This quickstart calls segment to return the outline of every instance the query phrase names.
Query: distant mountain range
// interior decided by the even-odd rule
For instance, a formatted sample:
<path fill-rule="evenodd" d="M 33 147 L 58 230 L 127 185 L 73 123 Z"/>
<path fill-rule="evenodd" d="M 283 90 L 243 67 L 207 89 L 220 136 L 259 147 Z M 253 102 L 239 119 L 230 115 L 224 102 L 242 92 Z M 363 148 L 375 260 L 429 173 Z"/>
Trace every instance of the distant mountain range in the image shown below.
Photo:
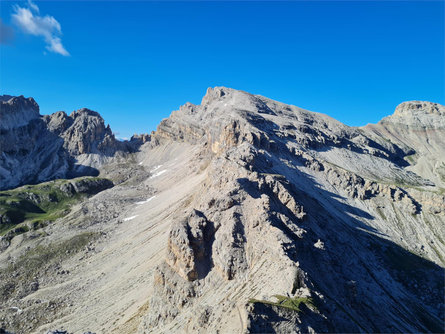
<path fill-rule="evenodd" d="M 142 142 L 135 137 L 129 142 L 121 142 L 116 140 L 109 126 L 105 126 L 103 118 L 96 112 L 85 108 L 72 112 L 69 116 L 63 111 L 43 116 L 39 114 L 39 107 L 33 98 L 26 98 L 22 96 L 15 97 L 3 94 L 0 98 L 0 189 L 6 189 L 15 187 L 25 184 L 33 184 L 58 178 L 69 178 L 84 175 L 96 175 L 100 172 L 96 169 L 114 157 L 135 151 Z"/>

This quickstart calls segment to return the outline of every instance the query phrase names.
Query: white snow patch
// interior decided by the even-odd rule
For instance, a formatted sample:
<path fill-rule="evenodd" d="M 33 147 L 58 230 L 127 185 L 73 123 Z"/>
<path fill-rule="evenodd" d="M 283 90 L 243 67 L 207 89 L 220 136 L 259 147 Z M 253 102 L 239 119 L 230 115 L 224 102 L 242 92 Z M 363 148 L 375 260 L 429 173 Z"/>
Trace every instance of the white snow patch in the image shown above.
<path fill-rule="evenodd" d="M 142 160 L 138 165 L 142 165 L 143 164 Z"/>
<path fill-rule="evenodd" d="M 141 205 L 147 203 L 156 197 L 157 196 L 153 196 L 144 201 L 136 202 L 137 205 Z"/>
<path fill-rule="evenodd" d="M 161 167 L 163 166 L 161 165 L 159 165 L 155 167 L 149 172 L 153 172 L 157 170 Z"/>
<path fill-rule="evenodd" d="M 137 215 L 129 217 L 123 219 L 123 221 L 129 221 L 137 217 Z"/>
<path fill-rule="evenodd" d="M 157 177 L 165 173 L 167 170 L 164 170 L 160 171 L 154 174 L 149 178 L 151 179 Z"/>

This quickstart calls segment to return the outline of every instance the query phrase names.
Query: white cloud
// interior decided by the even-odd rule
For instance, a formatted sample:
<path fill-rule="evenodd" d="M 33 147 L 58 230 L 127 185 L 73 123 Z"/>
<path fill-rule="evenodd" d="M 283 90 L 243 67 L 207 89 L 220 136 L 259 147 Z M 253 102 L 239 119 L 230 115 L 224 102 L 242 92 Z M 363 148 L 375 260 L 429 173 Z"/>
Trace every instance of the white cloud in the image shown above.
<path fill-rule="evenodd" d="M 62 34 L 59 22 L 53 17 L 48 15 L 42 16 L 39 15 L 39 7 L 30 0 L 28 2 L 28 8 L 14 6 L 14 12 L 12 15 L 12 19 L 16 25 L 26 33 L 36 36 L 40 36 L 44 38 L 47 50 L 66 56 L 70 55 L 63 45 L 60 36 Z"/>
<path fill-rule="evenodd" d="M 37 5 L 30 0 L 28 0 L 28 7 L 37 13 L 39 13 L 39 9 Z"/>

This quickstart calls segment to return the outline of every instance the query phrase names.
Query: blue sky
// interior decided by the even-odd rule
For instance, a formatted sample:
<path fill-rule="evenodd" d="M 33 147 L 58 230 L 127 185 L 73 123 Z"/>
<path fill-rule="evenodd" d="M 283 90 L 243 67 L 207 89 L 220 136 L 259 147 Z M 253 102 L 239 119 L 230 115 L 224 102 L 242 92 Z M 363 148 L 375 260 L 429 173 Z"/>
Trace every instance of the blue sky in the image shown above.
<path fill-rule="evenodd" d="M 398 103 L 408 100 L 427 100 L 444 104 L 445 97 L 444 42 L 444 2 L 358 1 L 331 2 L 309 1 L 283 2 L 196 2 L 38 1 L 1 1 L 2 35 L 0 73 L 0 94 L 33 96 L 40 105 L 42 115 L 61 110 L 69 112 L 84 107 L 99 111 L 119 137 L 155 130 L 158 123 L 185 102 L 199 103 L 207 88 L 222 85 L 263 95 L 280 101 L 327 114 L 347 124 L 356 126 L 376 122 L 393 111 Z"/>

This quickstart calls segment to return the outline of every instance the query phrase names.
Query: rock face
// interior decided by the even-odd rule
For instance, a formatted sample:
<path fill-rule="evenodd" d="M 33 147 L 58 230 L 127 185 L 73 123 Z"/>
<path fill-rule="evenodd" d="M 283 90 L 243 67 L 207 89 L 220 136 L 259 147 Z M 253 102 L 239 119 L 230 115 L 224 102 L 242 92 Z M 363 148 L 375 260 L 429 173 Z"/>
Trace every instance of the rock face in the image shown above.
<path fill-rule="evenodd" d="M 74 112 L 69 116 L 62 110 L 51 115 L 40 116 L 38 104 L 31 98 L 3 96 L 0 99 L 0 189 L 6 189 L 25 184 L 41 182 L 56 178 L 64 178 L 85 175 L 97 175 L 99 167 L 115 155 L 130 152 L 134 149 L 135 145 L 120 142 L 116 140 L 109 126 L 105 127 L 104 121 L 98 113 L 85 108 Z"/>
<path fill-rule="evenodd" d="M 351 128 L 326 116 L 239 91 L 218 87 L 209 90 L 200 105 L 186 104 L 160 124 L 150 143 L 153 150 L 180 142 L 201 147 L 200 159 L 207 160 L 206 179 L 193 193 L 193 200 L 187 207 L 192 213 L 180 214 L 173 223 L 169 235 L 165 263 L 156 268 L 149 312 L 139 328 L 140 332 L 169 332 L 176 329 L 203 332 L 229 331 L 268 332 L 310 332 L 443 331 L 443 270 L 445 245 L 440 237 L 445 231 L 443 184 L 436 170 L 414 169 L 408 157 L 423 154 L 429 149 L 429 163 L 437 167 L 445 156 L 444 106 L 425 102 L 406 102 L 397 107 L 396 112 L 378 124 L 360 128 Z M 287 307 L 298 301 L 305 308 L 297 310 Z M 273 296 L 285 296 L 276 303 Z"/>
<path fill-rule="evenodd" d="M 32 120 L 39 118 L 39 107 L 32 97 L 27 99 L 22 96 L 18 97 L 14 97 L 7 95 L 2 95 L 0 98 L 1 107 L 0 110 L 0 129 L 3 131 L 15 128 L 26 125 L 28 123 Z"/>
<path fill-rule="evenodd" d="M 48 118 L 48 126 L 51 131 L 59 134 L 64 140 L 64 148 L 72 155 L 76 155 L 96 153 L 107 155 L 113 155 L 119 148 L 119 142 L 116 141 L 109 126 L 105 127 L 104 121 L 98 113 L 88 109 L 84 108 L 74 112 L 69 116 L 62 112 L 55 113 Z"/>
<path fill-rule="evenodd" d="M 200 105 L 186 104 L 161 123 L 151 136 L 134 136 L 132 142 L 143 146 L 125 164 L 108 166 L 118 176 L 125 175 L 125 180 L 82 203 L 63 220 L 44 228 L 40 236 L 21 233 L 21 239 L 12 239 L 6 253 L 0 253 L 0 261 L 20 273 L 31 249 L 59 249 L 68 234 L 100 231 L 88 245 L 73 249 L 73 260 L 66 251 L 35 269 L 28 276 L 39 283 L 38 291 L 31 291 L 27 280 L 23 294 L 12 286 L 20 280 L 20 274 L 0 271 L 6 277 L 15 277 L 10 286 L 0 287 L 3 296 L 13 295 L 5 303 L 0 319 L 6 319 L 4 328 L 41 332 L 56 328 L 67 328 L 70 332 L 131 333 L 192 333 L 425 332 L 444 332 L 445 199 L 443 178 L 445 150 L 444 106 L 427 102 L 405 102 L 394 113 L 377 124 L 359 128 L 349 127 L 327 116 L 233 89 L 217 87 L 208 90 Z M 109 133 L 94 113 L 83 111 L 81 116 L 59 113 L 29 122 L 44 122 L 68 155 L 113 151 Z M 69 277 L 47 274 L 61 265 Z M 44 303 L 53 303 L 59 307 L 49 314 Z"/>
<path fill-rule="evenodd" d="M 373 137 L 383 137 L 401 147 L 411 149 L 410 155 L 406 157 L 409 164 L 407 169 L 425 177 L 438 186 L 445 187 L 445 160 L 444 141 L 443 136 L 445 132 L 445 107 L 436 103 L 415 101 L 401 103 L 396 109 L 394 114 L 383 119 L 377 125 L 369 125 L 363 128 Z"/>
<path fill-rule="evenodd" d="M 170 232 L 168 251 L 166 262 L 180 274 L 185 279 L 192 281 L 197 279 L 204 274 L 205 270 L 210 268 L 198 268 L 207 261 L 205 260 L 210 256 L 206 242 L 211 239 L 214 233 L 213 227 L 199 211 L 194 210 L 184 221 L 179 221 L 174 224 Z"/>
<path fill-rule="evenodd" d="M 410 101 L 401 103 L 396 109 L 393 116 L 389 116 L 393 119 L 397 117 L 405 119 L 407 118 L 418 119 L 412 122 L 424 123 L 423 125 L 427 124 L 433 127 L 444 127 L 444 122 L 443 118 L 436 118 L 436 116 L 445 116 L 445 107 L 440 104 L 422 101 Z M 433 124 L 427 120 L 432 120 L 431 117 L 433 114 L 434 119 L 438 120 L 440 124 Z M 388 117 L 384 122 L 389 120 Z M 407 123 L 406 121 L 403 123 Z"/>

